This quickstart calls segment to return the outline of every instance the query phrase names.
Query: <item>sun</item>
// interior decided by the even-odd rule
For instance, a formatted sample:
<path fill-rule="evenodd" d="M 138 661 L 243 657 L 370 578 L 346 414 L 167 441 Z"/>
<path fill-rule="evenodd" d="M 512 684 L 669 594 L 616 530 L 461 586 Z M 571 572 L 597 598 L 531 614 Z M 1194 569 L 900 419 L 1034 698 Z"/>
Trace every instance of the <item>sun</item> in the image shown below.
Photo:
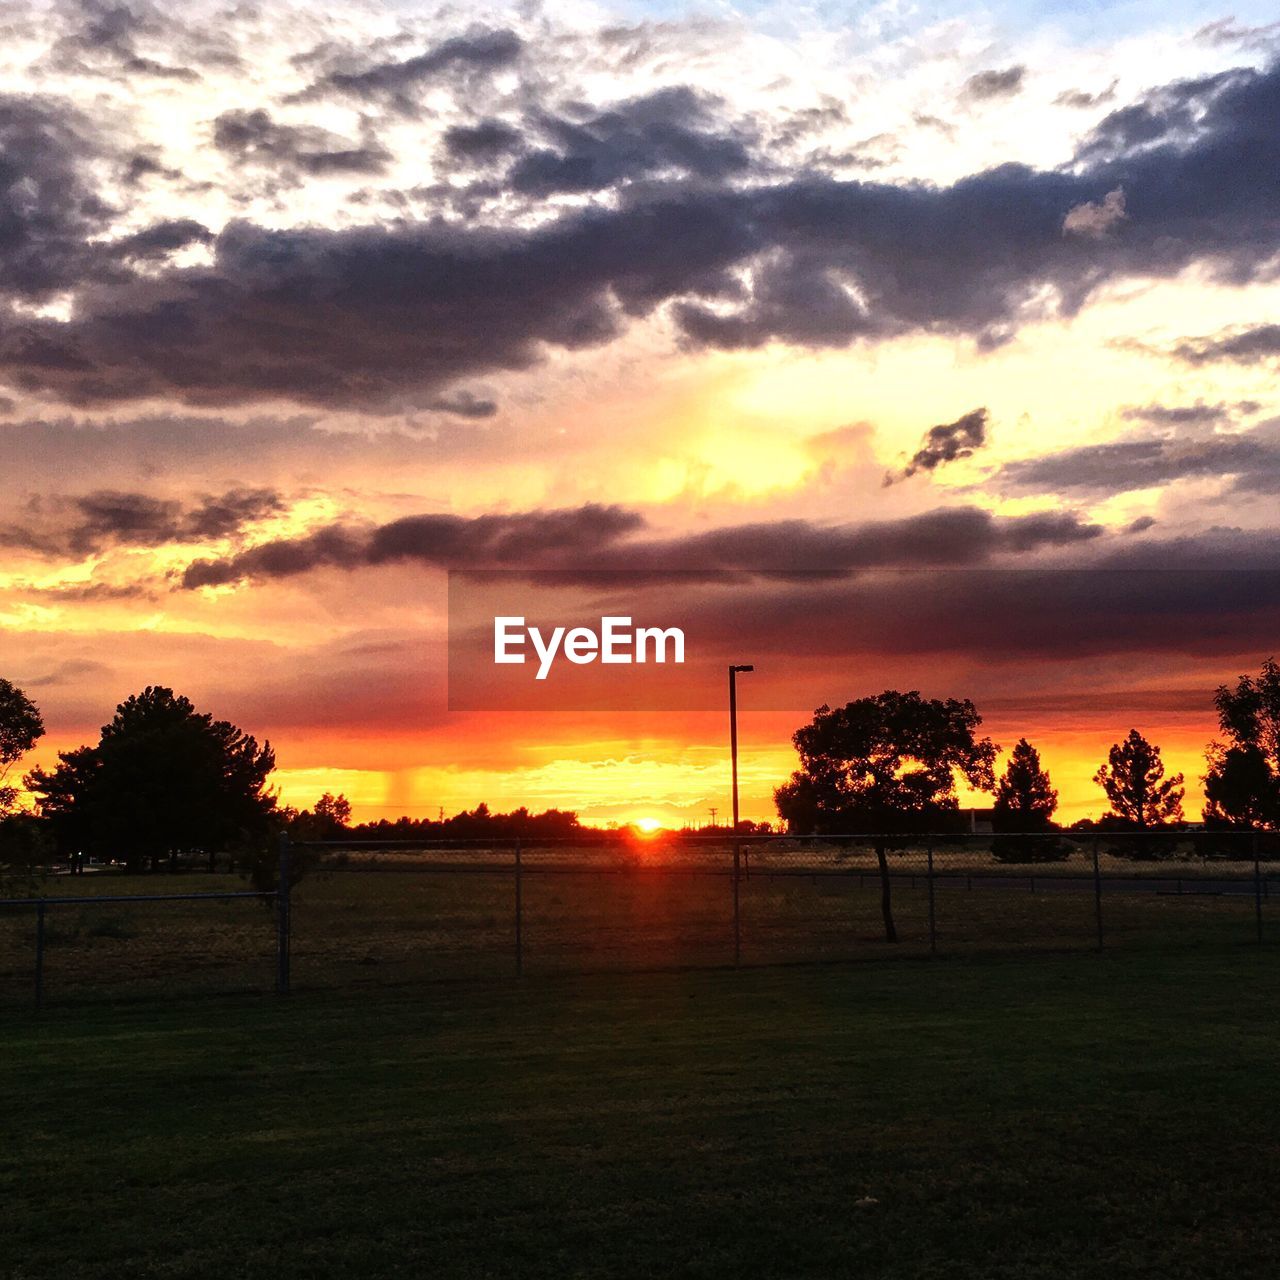
<path fill-rule="evenodd" d="M 652 834 L 663 828 L 663 824 L 659 819 L 652 817 L 645 817 L 636 820 L 635 825 L 640 832 L 647 835 Z"/>

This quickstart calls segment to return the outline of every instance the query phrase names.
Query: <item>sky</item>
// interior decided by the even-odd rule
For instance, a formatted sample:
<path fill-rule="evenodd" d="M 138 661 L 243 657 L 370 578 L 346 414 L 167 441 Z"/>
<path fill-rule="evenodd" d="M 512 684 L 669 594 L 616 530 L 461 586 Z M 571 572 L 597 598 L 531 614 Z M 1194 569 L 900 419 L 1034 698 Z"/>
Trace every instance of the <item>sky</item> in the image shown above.
<path fill-rule="evenodd" d="M 38 701 L 49 729 L 33 763 L 93 739 L 120 699 L 164 683 L 274 745 L 286 803 L 344 791 L 361 820 L 490 806 L 573 807 L 591 821 L 699 822 L 728 803 L 724 661 L 755 662 L 741 689 L 743 814 L 764 819 L 795 761 L 789 735 L 815 708 L 896 687 L 974 701 L 1004 753 L 1024 734 L 1040 747 L 1070 819 L 1102 810 L 1092 772 L 1132 726 L 1161 745 L 1197 813 L 1214 687 L 1258 666 L 1276 648 L 1280 423 L 1273 388 L 1280 351 L 1280 27 L 1260 4 L 847 4 L 524 3 L 519 5 L 14 3 L 0 42 L 0 671 Z M 529 607 L 687 618 L 700 637 L 679 693 L 634 711 L 599 693 L 558 709 L 448 696 L 449 570 L 508 572 Z"/>

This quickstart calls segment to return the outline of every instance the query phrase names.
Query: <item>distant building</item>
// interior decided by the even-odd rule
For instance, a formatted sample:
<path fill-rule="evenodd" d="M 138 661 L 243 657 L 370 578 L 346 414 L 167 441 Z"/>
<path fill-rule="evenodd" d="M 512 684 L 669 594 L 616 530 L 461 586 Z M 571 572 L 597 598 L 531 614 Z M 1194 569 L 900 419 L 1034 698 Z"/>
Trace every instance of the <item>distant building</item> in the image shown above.
<path fill-rule="evenodd" d="M 971 808 L 964 811 L 966 822 L 966 829 L 972 834 L 988 834 L 994 831 L 994 808 Z"/>

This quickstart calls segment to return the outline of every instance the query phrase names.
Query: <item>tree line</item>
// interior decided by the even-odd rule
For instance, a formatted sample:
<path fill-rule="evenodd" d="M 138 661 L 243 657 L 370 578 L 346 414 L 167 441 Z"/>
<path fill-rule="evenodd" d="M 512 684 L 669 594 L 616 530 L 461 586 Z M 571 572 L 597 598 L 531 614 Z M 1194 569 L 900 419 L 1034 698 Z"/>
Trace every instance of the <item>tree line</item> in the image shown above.
<path fill-rule="evenodd" d="M 225 855 L 264 881 L 271 878 L 272 836 L 284 831 L 303 841 L 345 837 L 375 840 L 618 837 L 586 826 L 569 810 L 493 812 L 485 805 L 438 820 L 409 819 L 352 825 L 350 803 L 327 793 L 308 811 L 282 806 L 268 784 L 276 762 L 272 745 L 202 711 L 169 688 L 152 685 L 121 703 L 95 743 L 60 753 L 53 769 L 34 768 L 22 779 L 36 806 L 26 812 L 10 774 L 45 732 L 39 708 L 20 688 L 0 678 L 0 865 L 35 864 L 55 850 L 68 857 L 120 860 L 131 870 L 174 868 L 182 861 Z M 981 718 L 970 700 L 923 698 L 919 692 L 888 691 L 834 708 L 823 706 L 793 735 L 800 766 L 774 796 L 784 829 L 799 835 L 867 832 L 891 837 L 960 827 L 957 780 L 992 796 L 993 852 L 1011 862 L 1063 857 L 1071 846 L 1053 841 L 1058 795 L 1036 749 L 1024 736 L 1015 744 L 1001 777 L 994 775 L 998 746 L 979 734 Z M 1258 673 L 1219 687 L 1214 698 L 1220 734 L 1206 751 L 1204 825 L 1205 829 L 1280 831 L 1280 666 L 1269 658 Z M 1094 776 L 1110 807 L 1095 827 L 1106 832 L 1168 833 L 1182 826 L 1186 783 L 1181 773 L 1167 776 L 1160 749 L 1135 729 L 1111 749 Z M 876 844 L 881 867 L 894 840 Z M 1141 846 L 1159 852 L 1158 839 Z"/>

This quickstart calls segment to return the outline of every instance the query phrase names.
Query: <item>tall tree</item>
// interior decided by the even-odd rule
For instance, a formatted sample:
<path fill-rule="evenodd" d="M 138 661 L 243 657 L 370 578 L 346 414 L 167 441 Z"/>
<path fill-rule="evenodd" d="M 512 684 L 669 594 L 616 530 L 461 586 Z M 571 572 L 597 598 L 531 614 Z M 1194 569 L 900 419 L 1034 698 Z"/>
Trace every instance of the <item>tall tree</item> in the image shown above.
<path fill-rule="evenodd" d="M 124 859 L 133 869 L 167 858 L 172 866 L 179 851 L 200 851 L 208 854 L 265 834 L 276 799 L 265 787 L 276 760 L 268 742 L 261 745 L 234 725 L 197 711 L 189 700 L 164 687 L 150 687 L 120 704 L 111 722 L 102 728 L 99 744 L 61 753 L 54 771 L 34 770 L 27 782 L 65 847 Z"/>
<path fill-rule="evenodd" d="M 824 705 L 792 737 L 800 757 L 800 768 L 775 793 L 775 805 L 791 831 L 810 833 L 864 832 L 882 834 L 928 831 L 946 823 L 958 809 L 956 779 L 958 774 L 977 790 L 993 789 L 996 745 L 975 735 L 982 720 L 969 700 L 923 699 L 919 692 L 888 691 L 833 709 Z M 896 942 L 885 839 L 874 844 L 881 881 L 882 910 L 886 940 Z"/>
<path fill-rule="evenodd" d="M 1111 807 L 1109 818 L 1125 826 L 1143 829 L 1163 826 L 1168 823 L 1181 821 L 1183 816 L 1184 778 L 1181 772 L 1166 778 L 1160 750 L 1135 729 L 1130 731 L 1124 743 L 1111 746 L 1107 762 L 1100 766 L 1093 780 L 1103 788 Z"/>
<path fill-rule="evenodd" d="M 1212 742 L 1207 751 L 1209 767 L 1204 779 L 1206 796 L 1205 818 L 1208 822 L 1274 829 L 1280 826 L 1280 667 L 1272 657 L 1263 662 L 1259 677 L 1240 676 L 1234 688 L 1223 685 L 1218 688 L 1214 700 L 1224 741 Z"/>
<path fill-rule="evenodd" d="M 996 829 L 1007 831 L 1040 832 L 1050 828 L 1058 800 L 1058 793 L 1052 786 L 1048 772 L 1043 769 L 1039 752 L 1023 737 L 1014 746 L 1006 769 L 996 785 L 993 809 Z"/>
<path fill-rule="evenodd" d="M 1005 770 L 996 785 L 992 824 L 996 834 L 992 842 L 992 855 L 1003 862 L 1037 862 L 1059 860 L 1070 855 L 1069 843 L 1047 835 L 1054 828 L 1053 815 L 1057 807 L 1058 795 L 1035 747 L 1022 737 L 1014 747 Z"/>
<path fill-rule="evenodd" d="M 0 678 L 0 818 L 12 814 L 19 792 L 7 781 L 14 766 L 35 744 L 44 733 L 44 725 L 38 708 L 24 692 L 6 679 Z"/>

